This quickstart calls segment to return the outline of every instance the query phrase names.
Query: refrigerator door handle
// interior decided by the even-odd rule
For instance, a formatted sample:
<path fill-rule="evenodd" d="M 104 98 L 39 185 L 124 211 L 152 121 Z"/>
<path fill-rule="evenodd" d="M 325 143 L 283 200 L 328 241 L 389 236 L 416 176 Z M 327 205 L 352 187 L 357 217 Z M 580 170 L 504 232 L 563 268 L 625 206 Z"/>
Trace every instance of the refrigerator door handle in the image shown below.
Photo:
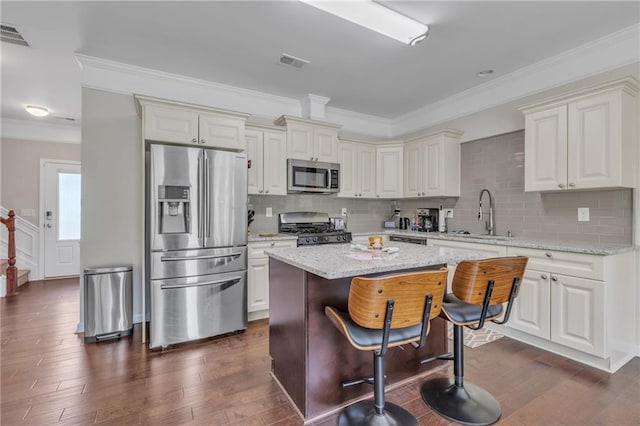
<path fill-rule="evenodd" d="M 220 254 L 204 255 L 200 256 L 182 257 L 161 257 L 161 262 L 170 261 L 187 261 L 192 260 L 213 259 L 218 258 L 237 257 L 243 254 L 240 252 L 233 252 L 231 253 Z"/>
<path fill-rule="evenodd" d="M 240 281 L 243 277 L 231 277 L 233 278 L 222 280 L 206 281 L 194 283 L 174 284 L 161 284 L 160 289 L 174 289 L 194 287 L 203 286 L 210 286 L 212 285 L 221 286 L 228 283 L 234 283 Z"/>
<path fill-rule="evenodd" d="M 205 172 L 204 180 L 205 184 L 205 231 L 205 237 L 210 239 L 210 217 L 211 213 L 210 198 L 210 163 L 209 158 L 205 150 L 204 152 L 205 164 L 204 168 Z"/>
<path fill-rule="evenodd" d="M 201 239 L 203 236 L 203 207 L 202 197 L 203 189 L 202 168 L 203 168 L 201 155 L 202 154 L 198 155 L 197 176 L 197 182 L 198 188 L 197 201 L 198 223 L 198 239 Z"/>

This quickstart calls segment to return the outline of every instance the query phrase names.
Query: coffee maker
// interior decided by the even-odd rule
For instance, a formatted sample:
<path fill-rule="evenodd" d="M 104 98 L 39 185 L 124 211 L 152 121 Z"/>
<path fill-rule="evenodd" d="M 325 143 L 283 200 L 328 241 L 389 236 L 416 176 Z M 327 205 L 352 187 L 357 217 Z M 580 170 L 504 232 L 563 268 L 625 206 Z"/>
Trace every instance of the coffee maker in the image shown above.
<path fill-rule="evenodd" d="M 416 210 L 417 221 L 421 231 L 428 232 L 439 232 L 439 209 L 435 208 L 420 208 Z"/>

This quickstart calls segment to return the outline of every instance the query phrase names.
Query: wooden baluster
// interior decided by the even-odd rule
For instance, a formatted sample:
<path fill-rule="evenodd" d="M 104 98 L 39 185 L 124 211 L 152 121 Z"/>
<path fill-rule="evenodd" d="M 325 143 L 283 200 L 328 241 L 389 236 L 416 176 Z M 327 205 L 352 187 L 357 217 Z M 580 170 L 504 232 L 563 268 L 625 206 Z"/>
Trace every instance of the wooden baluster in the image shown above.
<path fill-rule="evenodd" d="M 0 222 L 6 226 L 8 231 L 8 265 L 6 272 L 7 296 L 13 296 L 17 294 L 17 269 L 15 265 L 16 261 L 15 231 L 15 213 L 13 209 L 8 212 L 8 218 L 0 218 Z"/>

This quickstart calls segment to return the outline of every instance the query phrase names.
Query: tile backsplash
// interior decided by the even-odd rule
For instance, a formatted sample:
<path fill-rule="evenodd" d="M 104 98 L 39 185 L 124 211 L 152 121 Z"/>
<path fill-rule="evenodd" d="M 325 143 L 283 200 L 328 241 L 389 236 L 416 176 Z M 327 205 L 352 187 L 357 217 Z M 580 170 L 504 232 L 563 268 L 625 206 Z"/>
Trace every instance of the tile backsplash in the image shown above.
<path fill-rule="evenodd" d="M 448 222 L 449 230 L 467 230 L 473 233 L 485 233 L 483 221 L 477 221 L 479 192 L 485 187 L 490 190 L 494 200 L 494 224 L 497 235 L 504 235 L 510 230 L 515 236 L 553 241 L 632 244 L 632 216 L 633 202 L 631 189 L 591 191 L 567 191 L 555 193 L 524 192 L 524 131 L 511 133 L 465 143 L 461 145 L 461 194 L 459 198 L 378 200 L 353 199 L 318 195 L 250 196 L 249 203 L 256 212 L 255 220 L 251 227 L 252 234 L 277 231 L 277 216 L 279 212 L 300 211 L 325 211 L 331 216 L 339 216 L 342 208 L 348 208 L 348 229 L 353 232 L 377 231 L 381 229 L 383 221 L 391 217 L 395 208 L 401 209 L 401 215 L 412 216 L 416 208 L 441 206 L 454 209 L 454 217 Z M 577 208 L 589 207 L 590 218 L 589 222 L 577 222 Z M 484 196 L 485 218 L 488 218 L 488 197 Z M 267 206 L 273 209 L 273 217 L 267 218 L 265 214 Z"/>

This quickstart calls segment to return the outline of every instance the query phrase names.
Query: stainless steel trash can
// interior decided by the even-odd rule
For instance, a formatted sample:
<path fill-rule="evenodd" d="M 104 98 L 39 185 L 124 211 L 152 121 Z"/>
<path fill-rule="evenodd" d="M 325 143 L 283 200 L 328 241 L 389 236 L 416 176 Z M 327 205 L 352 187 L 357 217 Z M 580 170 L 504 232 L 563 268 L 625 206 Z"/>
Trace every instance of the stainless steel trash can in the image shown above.
<path fill-rule="evenodd" d="M 84 269 L 84 299 L 85 303 L 84 316 L 85 342 L 95 342 L 123 337 L 131 334 L 133 330 L 132 311 L 132 266 L 118 266 L 116 267 L 101 267 Z"/>

